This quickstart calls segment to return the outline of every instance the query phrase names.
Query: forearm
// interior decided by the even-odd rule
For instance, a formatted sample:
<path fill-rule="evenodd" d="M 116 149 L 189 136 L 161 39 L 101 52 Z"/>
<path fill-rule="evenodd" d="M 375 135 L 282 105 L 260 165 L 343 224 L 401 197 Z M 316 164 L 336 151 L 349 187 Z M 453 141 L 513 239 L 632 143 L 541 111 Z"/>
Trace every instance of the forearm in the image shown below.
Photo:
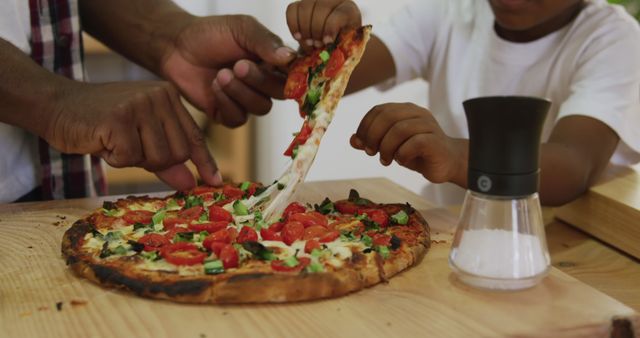
<path fill-rule="evenodd" d="M 345 92 L 347 94 L 355 92 L 383 82 L 384 81 L 395 76 L 396 71 L 394 61 L 388 49 L 380 39 L 373 35 L 370 40 L 362 58 L 349 80 L 349 84 Z"/>
<path fill-rule="evenodd" d="M 73 81 L 49 72 L 38 65 L 22 52 L 6 40 L 0 39 L 0 90 L 0 122 L 20 127 L 42 137 L 45 136 L 46 127 L 51 121 L 55 108 L 55 103 L 68 87 L 75 85 Z"/>
<path fill-rule="evenodd" d="M 167 54 L 168 49 L 172 47 L 176 36 L 189 21 L 195 18 L 180 8 L 172 2 L 168 0 L 80 0 L 79 5 L 81 18 L 85 31 L 124 56 L 157 74 L 161 75 L 161 65 Z"/>

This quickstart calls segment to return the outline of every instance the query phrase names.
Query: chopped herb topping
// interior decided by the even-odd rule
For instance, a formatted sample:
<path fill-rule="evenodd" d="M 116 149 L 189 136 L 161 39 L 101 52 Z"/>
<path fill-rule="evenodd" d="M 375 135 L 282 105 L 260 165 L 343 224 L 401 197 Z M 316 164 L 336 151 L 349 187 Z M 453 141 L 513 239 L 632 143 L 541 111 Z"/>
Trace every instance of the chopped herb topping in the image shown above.
<path fill-rule="evenodd" d="M 368 205 L 373 203 L 371 201 L 367 199 L 361 198 L 357 190 L 353 189 L 351 189 L 349 193 L 349 195 L 348 200 L 356 204 L 357 205 Z"/>
<path fill-rule="evenodd" d="M 320 59 L 324 62 L 327 62 L 330 58 L 330 53 L 328 51 L 324 50 L 319 55 Z"/>
<path fill-rule="evenodd" d="M 174 243 L 183 242 L 189 242 L 193 241 L 194 236 L 194 232 L 181 232 L 175 234 L 173 240 Z"/>
<path fill-rule="evenodd" d="M 314 209 L 322 214 L 326 215 L 331 213 L 335 211 L 335 207 L 333 202 L 328 198 L 325 198 L 320 205 L 314 205 Z"/>
<path fill-rule="evenodd" d="M 240 187 L 239 187 L 242 191 L 246 191 L 250 186 L 251 183 L 248 181 L 244 181 L 246 182 L 241 183 Z"/>
<path fill-rule="evenodd" d="M 281 183 L 277 183 L 277 189 L 279 190 L 283 190 L 286 186 L 285 184 Z"/>
<path fill-rule="evenodd" d="M 252 241 L 242 243 L 243 248 L 254 255 L 259 259 L 269 261 L 274 260 L 277 258 L 273 251 L 267 248 L 263 245 L 261 243 Z"/>
<path fill-rule="evenodd" d="M 371 237 L 365 234 L 365 235 L 362 236 L 361 239 L 360 239 L 363 244 L 368 247 L 371 247 L 373 242 Z"/>
<path fill-rule="evenodd" d="M 233 207 L 235 215 L 240 216 L 244 216 L 249 214 L 249 211 L 247 207 L 240 200 L 236 200 L 233 205 Z"/>
<path fill-rule="evenodd" d="M 396 224 L 399 224 L 404 225 L 408 223 L 408 219 L 409 219 L 408 215 L 404 210 L 400 210 L 400 211 L 390 217 L 391 221 Z"/>
<path fill-rule="evenodd" d="M 152 221 L 154 225 L 159 224 L 161 224 L 165 217 L 166 213 L 166 211 L 165 210 L 161 210 L 157 212 L 152 216 Z"/>
<path fill-rule="evenodd" d="M 213 261 L 208 261 L 204 263 L 204 270 L 205 274 L 219 274 L 224 272 L 224 269 L 223 264 L 221 260 L 211 260 Z"/>
<path fill-rule="evenodd" d="M 390 252 L 388 247 L 386 246 L 376 246 L 375 249 L 381 256 L 383 259 L 387 259 L 390 255 Z"/>
<path fill-rule="evenodd" d="M 128 251 L 124 246 L 120 245 L 116 247 L 113 252 L 118 255 L 125 255 L 127 252 Z"/>
<path fill-rule="evenodd" d="M 294 267 L 298 265 L 299 263 L 298 259 L 294 256 L 290 256 L 283 260 L 283 264 L 288 267 Z"/>
<path fill-rule="evenodd" d="M 198 196 L 190 195 L 186 197 L 185 202 L 184 208 L 185 210 L 195 206 L 202 206 L 204 203 L 204 199 L 200 196 Z"/>

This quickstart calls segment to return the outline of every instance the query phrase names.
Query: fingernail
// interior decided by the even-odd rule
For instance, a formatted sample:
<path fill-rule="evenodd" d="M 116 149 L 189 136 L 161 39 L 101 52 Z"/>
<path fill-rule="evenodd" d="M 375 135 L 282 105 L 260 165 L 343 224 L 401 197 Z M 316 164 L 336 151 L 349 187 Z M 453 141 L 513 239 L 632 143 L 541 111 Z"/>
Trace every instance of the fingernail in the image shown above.
<path fill-rule="evenodd" d="M 368 155 L 372 156 L 375 155 L 375 151 L 368 147 L 365 147 L 365 151 Z"/>
<path fill-rule="evenodd" d="M 388 166 L 392 163 L 389 161 L 385 160 L 381 158 L 380 159 L 380 163 L 384 166 Z"/>
<path fill-rule="evenodd" d="M 221 88 L 219 84 L 217 79 L 214 79 L 212 85 L 212 89 L 215 91 L 221 91 Z"/>
<path fill-rule="evenodd" d="M 307 39 L 306 41 L 305 39 L 305 44 L 310 47 L 314 46 L 313 45 L 313 40 L 311 39 Z"/>
<path fill-rule="evenodd" d="M 354 134 L 353 136 L 352 134 L 352 139 L 355 147 L 362 149 L 364 146 L 363 142 Z"/>
<path fill-rule="evenodd" d="M 334 42 L 334 39 L 332 37 L 327 35 L 323 39 L 323 41 L 325 44 L 329 44 Z"/>
<path fill-rule="evenodd" d="M 288 59 L 296 53 L 294 50 L 288 47 L 284 46 L 285 47 L 281 47 L 276 50 L 276 54 L 279 58 L 284 59 Z"/>
<path fill-rule="evenodd" d="M 301 33 L 297 32 L 293 34 L 294 39 L 298 40 L 302 39 L 302 37 Z"/>
<path fill-rule="evenodd" d="M 250 66 L 248 62 L 243 60 L 238 62 L 235 64 L 234 69 L 235 76 L 242 78 L 243 78 L 248 75 Z"/>
<path fill-rule="evenodd" d="M 323 42 L 319 41 L 314 41 L 314 46 L 317 48 L 319 48 L 323 46 Z"/>
<path fill-rule="evenodd" d="M 220 86 L 224 86 L 230 83 L 233 78 L 233 72 L 228 69 L 223 69 L 218 72 L 217 77 L 218 82 Z"/>
<path fill-rule="evenodd" d="M 216 186 L 222 185 L 223 183 L 223 179 L 221 174 L 219 170 L 214 174 L 213 180 L 213 184 Z"/>

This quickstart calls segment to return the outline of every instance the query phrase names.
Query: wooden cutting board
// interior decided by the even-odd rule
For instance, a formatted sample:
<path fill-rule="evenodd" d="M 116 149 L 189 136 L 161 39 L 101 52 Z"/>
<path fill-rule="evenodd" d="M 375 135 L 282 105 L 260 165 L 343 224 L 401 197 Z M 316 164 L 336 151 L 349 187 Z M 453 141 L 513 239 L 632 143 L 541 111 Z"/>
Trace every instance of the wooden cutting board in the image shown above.
<path fill-rule="evenodd" d="M 306 183 L 299 193 L 298 198 L 313 203 L 327 196 L 334 199 L 345 197 L 352 186 L 358 189 L 362 195 L 380 202 L 409 202 L 422 212 L 433 228 L 434 238 L 431 250 L 420 264 L 383 284 L 341 298 L 293 304 L 228 306 L 188 305 L 139 298 L 127 293 L 108 290 L 76 277 L 66 267 L 60 255 L 60 241 L 63 233 L 75 220 L 101 204 L 98 199 L 92 199 L 0 206 L 0 336 L 17 337 L 43 336 L 52 337 L 79 337 L 98 336 L 121 337 L 222 337 L 241 336 L 303 337 L 432 336 L 437 337 L 506 336 L 608 336 L 613 328 L 624 331 L 633 326 L 640 328 L 640 319 L 632 309 L 554 268 L 543 283 L 534 288 L 519 292 L 490 292 L 473 289 L 459 283 L 451 273 L 447 261 L 455 217 L 446 211 L 434 209 L 419 197 L 385 179 L 367 179 L 350 181 Z M 622 318 L 613 324 L 612 318 Z"/>
<path fill-rule="evenodd" d="M 584 195 L 572 202 L 558 209 L 555 214 L 557 218 L 576 227 L 609 244 L 635 257 L 640 260 L 640 175 L 637 171 L 626 168 L 611 168 L 606 174 L 601 183 L 594 186 Z"/>

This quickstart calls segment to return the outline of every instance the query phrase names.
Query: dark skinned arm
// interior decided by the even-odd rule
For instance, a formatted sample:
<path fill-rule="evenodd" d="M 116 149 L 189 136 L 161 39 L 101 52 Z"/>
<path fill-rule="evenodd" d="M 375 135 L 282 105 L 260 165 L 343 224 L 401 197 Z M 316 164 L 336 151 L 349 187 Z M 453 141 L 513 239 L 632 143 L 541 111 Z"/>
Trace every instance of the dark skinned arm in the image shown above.
<path fill-rule="evenodd" d="M 452 182 L 464 188 L 467 188 L 468 140 L 449 137 L 442 131 L 434 117 L 427 109 L 406 103 L 391 103 L 377 106 L 367 113 L 351 141 L 353 147 L 365 151 L 371 156 L 380 153 L 380 160 L 383 165 L 389 165 L 393 160 L 410 169 L 421 173 L 426 178 L 434 183 Z M 586 191 L 599 177 L 609 161 L 619 141 L 617 134 L 602 122 L 592 118 L 581 116 L 567 116 L 558 121 L 548 141 L 541 145 L 541 171 L 540 196 L 542 204 L 555 206 L 567 203 Z"/>

